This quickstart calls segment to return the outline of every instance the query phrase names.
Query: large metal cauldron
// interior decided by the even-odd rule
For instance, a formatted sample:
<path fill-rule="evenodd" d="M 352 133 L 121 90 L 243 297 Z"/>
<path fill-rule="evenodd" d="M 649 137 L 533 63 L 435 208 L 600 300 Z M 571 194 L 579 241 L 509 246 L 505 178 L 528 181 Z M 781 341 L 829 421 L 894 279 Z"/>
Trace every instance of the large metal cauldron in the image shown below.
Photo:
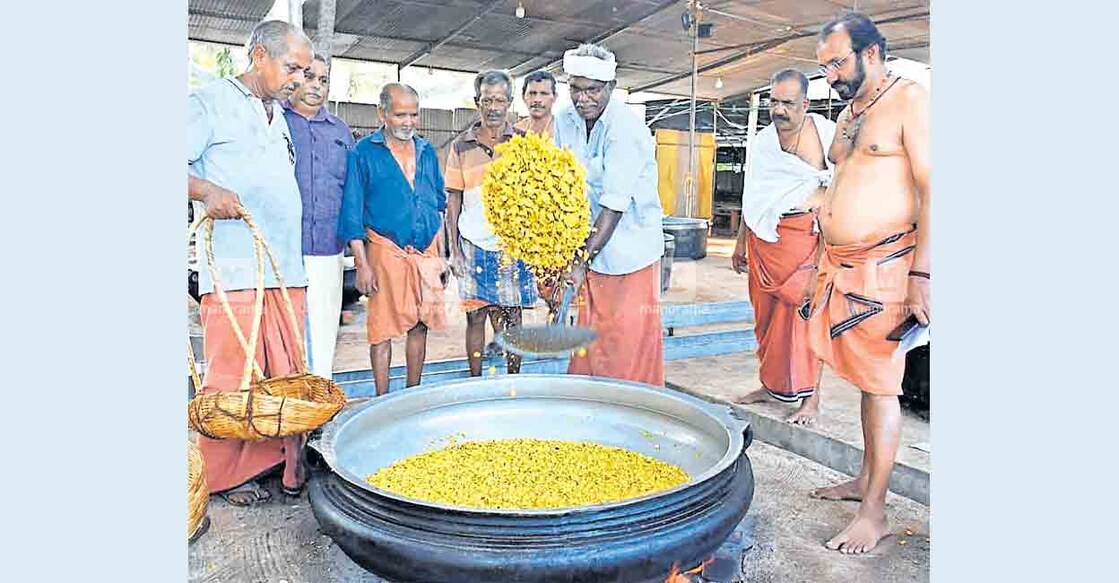
<path fill-rule="evenodd" d="M 709 557 L 746 515 L 753 495 L 753 474 L 745 451 L 753 438 L 749 425 L 728 406 L 717 406 L 674 391 L 614 380 L 568 375 L 513 375 L 465 380 L 391 394 L 343 411 L 311 441 L 313 474 L 309 489 L 310 504 L 321 527 L 351 559 L 375 574 L 395 582 L 451 583 L 490 582 L 662 582 L 675 565 L 688 569 Z M 567 439 L 622 447 L 681 466 L 693 478 L 685 485 L 643 498 L 608 504 L 565 509 L 514 511 L 470 509 L 416 501 L 368 485 L 365 476 L 408 456 L 445 447 L 449 442 L 507 438 Z"/>

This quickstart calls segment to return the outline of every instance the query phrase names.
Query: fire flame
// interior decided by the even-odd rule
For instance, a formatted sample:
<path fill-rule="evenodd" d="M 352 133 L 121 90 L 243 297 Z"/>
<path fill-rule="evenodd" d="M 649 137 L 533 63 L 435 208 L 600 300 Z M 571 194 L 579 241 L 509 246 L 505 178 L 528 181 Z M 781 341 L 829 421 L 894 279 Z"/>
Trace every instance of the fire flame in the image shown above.
<path fill-rule="evenodd" d="M 672 569 L 664 583 L 692 583 L 692 579 L 688 575 L 699 574 L 709 564 L 714 560 L 713 556 L 701 562 L 697 567 L 690 570 L 682 572 L 679 569 L 679 564 L 674 561 Z"/>

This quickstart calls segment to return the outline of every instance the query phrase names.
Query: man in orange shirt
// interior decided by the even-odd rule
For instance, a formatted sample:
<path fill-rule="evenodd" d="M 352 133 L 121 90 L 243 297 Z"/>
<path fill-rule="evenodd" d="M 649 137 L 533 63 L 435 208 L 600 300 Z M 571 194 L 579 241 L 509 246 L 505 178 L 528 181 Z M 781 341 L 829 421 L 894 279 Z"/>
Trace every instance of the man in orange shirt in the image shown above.
<path fill-rule="evenodd" d="M 525 78 L 522 91 L 522 97 L 529 111 L 529 116 L 519 120 L 515 127 L 526 132 L 532 132 L 544 135 L 550 138 L 554 135 L 554 118 L 552 112 L 556 97 L 556 80 L 552 74 L 544 70 L 539 70 L 531 73 Z"/>
<path fill-rule="evenodd" d="M 481 188 L 487 166 L 497 157 L 496 146 L 524 133 L 514 128 L 506 118 L 513 96 L 513 80 L 504 71 L 484 71 L 475 78 L 475 101 L 479 108 L 480 120 L 452 144 L 447 160 L 446 183 L 448 198 L 448 230 L 453 271 L 458 279 L 463 307 L 467 311 L 466 350 L 472 376 L 480 376 L 487 315 L 507 330 L 521 325 L 523 308 L 533 308 L 538 298 L 535 280 L 525 264 L 518 260 L 509 265 L 502 265 L 497 237 L 485 216 L 481 192 Z M 521 357 L 507 352 L 506 359 L 508 373 L 519 373 Z"/>
<path fill-rule="evenodd" d="M 529 116 L 519 120 L 515 127 L 525 132 L 534 132 L 552 139 L 554 135 L 554 123 L 553 108 L 557 97 L 555 76 L 545 70 L 537 70 L 525 77 L 522 90 L 522 98 L 529 110 Z M 539 280 L 537 282 L 539 295 L 543 298 L 548 307 L 550 315 L 554 315 L 558 307 L 557 286 L 550 286 Z M 577 297 L 571 304 L 572 321 L 581 303 Z"/>

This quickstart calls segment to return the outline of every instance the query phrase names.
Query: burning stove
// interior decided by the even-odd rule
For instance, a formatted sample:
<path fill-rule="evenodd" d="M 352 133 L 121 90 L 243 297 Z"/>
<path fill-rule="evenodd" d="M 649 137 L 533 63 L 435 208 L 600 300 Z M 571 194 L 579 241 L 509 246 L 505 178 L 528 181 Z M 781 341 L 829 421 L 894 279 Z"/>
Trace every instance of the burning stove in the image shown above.
<path fill-rule="evenodd" d="M 677 581 L 709 558 L 747 514 L 755 482 L 745 451 L 752 439 L 752 429 L 730 406 L 717 406 L 674 391 L 608 379 L 563 375 L 511 375 L 474 379 L 403 391 L 344 410 L 311 441 L 313 475 L 308 489 L 311 507 L 322 529 L 353 561 L 380 577 L 397 583 L 544 582 L 609 582 L 628 583 Z M 406 457 L 462 441 L 512 438 L 566 439 L 622 447 L 680 466 L 692 477 L 689 483 L 641 498 L 616 503 L 560 509 L 515 511 L 464 508 L 409 499 L 367 484 L 364 476 Z"/>

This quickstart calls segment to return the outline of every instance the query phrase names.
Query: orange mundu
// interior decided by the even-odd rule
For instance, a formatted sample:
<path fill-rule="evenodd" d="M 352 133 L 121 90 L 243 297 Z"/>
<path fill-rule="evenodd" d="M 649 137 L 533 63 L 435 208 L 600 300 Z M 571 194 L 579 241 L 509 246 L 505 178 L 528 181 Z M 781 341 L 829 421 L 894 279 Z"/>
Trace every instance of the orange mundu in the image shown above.
<path fill-rule="evenodd" d="M 280 463 L 284 463 L 282 485 L 293 489 L 301 486 L 302 477 L 297 475 L 297 462 L 303 443 L 304 435 L 253 442 L 229 439 L 217 440 L 198 435 L 198 445 L 203 457 L 206 482 L 211 492 L 220 492 L 242 484 Z M 215 295 L 210 292 L 201 298 L 200 317 L 204 335 L 204 349 L 206 368 L 202 393 L 238 391 L 244 373 L 245 351 L 235 335 L 228 319 Z M 296 340 L 298 336 L 291 327 L 291 321 L 286 313 L 280 288 L 265 289 L 259 342 L 254 354 L 267 379 L 297 373 L 301 357 Z M 240 290 L 226 293 L 231 308 L 241 329 L 247 333 L 252 327 L 255 290 Z M 303 322 L 305 310 L 305 288 L 287 288 L 294 307 L 296 321 Z"/>
<path fill-rule="evenodd" d="M 655 262 L 647 267 L 627 275 L 610 275 L 589 271 L 581 293 L 585 302 L 579 311 L 578 325 L 592 328 L 597 334 L 597 339 L 589 346 L 585 355 L 576 354 L 571 358 L 568 374 L 590 375 L 664 386 L 664 361 L 663 332 L 659 307 L 660 277 L 660 262 Z"/>
<path fill-rule="evenodd" d="M 367 297 L 367 325 L 368 343 L 372 345 L 403 336 L 418 323 L 423 322 L 431 331 L 445 328 L 444 291 L 441 276 L 445 268 L 445 263 L 438 251 L 442 235 L 441 229 L 427 249 L 422 252 L 411 247 L 403 250 L 390 240 L 367 228 L 366 232 L 368 240 L 366 251 L 376 276 L 379 290 Z"/>
<path fill-rule="evenodd" d="M 759 238 L 751 231 L 747 231 L 749 295 L 754 314 L 754 330 L 758 345 L 759 377 L 762 384 L 775 399 L 790 402 L 814 395 L 820 371 L 820 363 L 809 344 L 808 323 L 797 312 L 812 277 L 818 238 L 813 228 L 814 214 L 806 212 L 787 214 L 777 225 L 778 242 L 768 242 Z"/>
<path fill-rule="evenodd" d="M 837 373 L 864 392 L 879 395 L 900 395 L 905 359 L 892 359 L 897 342 L 887 340 L 887 335 L 906 318 L 904 303 L 907 292 L 908 273 L 913 261 L 917 241 L 916 226 L 891 235 L 870 238 L 869 242 L 844 245 L 830 245 L 825 242 L 809 324 L 812 350 Z"/>

